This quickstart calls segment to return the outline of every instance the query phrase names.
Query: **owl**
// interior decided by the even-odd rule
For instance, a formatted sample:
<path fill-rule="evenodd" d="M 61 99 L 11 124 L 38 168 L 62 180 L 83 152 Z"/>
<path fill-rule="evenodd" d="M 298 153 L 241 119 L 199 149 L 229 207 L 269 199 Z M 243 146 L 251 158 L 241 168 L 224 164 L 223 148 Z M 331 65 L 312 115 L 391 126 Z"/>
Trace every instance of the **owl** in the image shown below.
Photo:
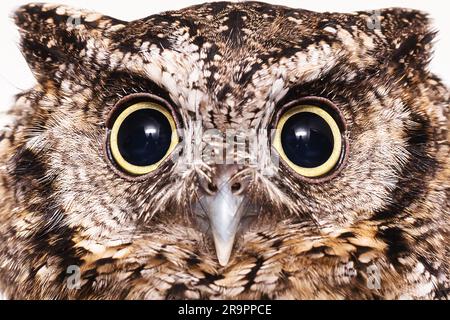
<path fill-rule="evenodd" d="M 356 13 L 320 13 L 257 2 L 203 4 L 127 22 L 93 12 L 50 4 L 27 4 L 13 14 L 21 36 L 21 49 L 38 83 L 30 90 L 19 94 L 9 114 L 11 121 L 0 133 L 0 289 L 11 299 L 448 299 L 450 284 L 450 229 L 449 90 L 428 68 L 435 33 L 426 14 L 418 11 L 398 8 Z"/>

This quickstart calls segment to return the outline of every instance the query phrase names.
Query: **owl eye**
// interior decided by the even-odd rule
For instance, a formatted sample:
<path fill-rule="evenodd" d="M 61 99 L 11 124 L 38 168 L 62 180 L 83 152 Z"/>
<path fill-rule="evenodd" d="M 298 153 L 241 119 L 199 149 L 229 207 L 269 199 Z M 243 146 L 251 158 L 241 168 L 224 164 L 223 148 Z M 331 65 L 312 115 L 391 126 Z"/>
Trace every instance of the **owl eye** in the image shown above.
<path fill-rule="evenodd" d="M 275 135 L 274 146 L 284 161 L 294 170 L 302 176 L 309 177 L 319 177 L 324 175 L 331 171 L 337 164 L 341 156 L 342 146 L 341 132 L 338 125 L 332 116 L 324 109 L 320 107 L 312 105 L 299 105 L 290 109 L 282 115 L 278 122 Z"/>
<path fill-rule="evenodd" d="M 125 171 L 133 175 L 143 175 L 151 172 L 156 169 L 159 165 L 173 150 L 178 143 L 175 121 L 168 110 L 155 102 L 140 102 L 132 105 L 123 110 L 117 117 L 112 126 L 110 134 L 109 142 L 111 154 L 118 166 Z"/>

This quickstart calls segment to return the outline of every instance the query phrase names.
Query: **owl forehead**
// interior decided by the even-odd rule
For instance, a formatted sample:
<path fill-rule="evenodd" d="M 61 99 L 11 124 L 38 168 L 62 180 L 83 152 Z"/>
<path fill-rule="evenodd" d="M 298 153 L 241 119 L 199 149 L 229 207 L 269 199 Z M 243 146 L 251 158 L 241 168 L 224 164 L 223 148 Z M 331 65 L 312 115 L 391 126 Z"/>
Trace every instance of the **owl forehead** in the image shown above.
<path fill-rule="evenodd" d="M 276 104 L 286 93 L 290 86 L 316 79 L 333 68 L 343 56 L 354 50 L 361 54 L 361 42 L 356 41 L 355 26 L 347 25 L 348 30 L 334 22 L 329 15 L 300 10 L 295 10 L 258 3 L 245 4 L 237 3 L 213 3 L 165 13 L 132 22 L 113 41 L 118 44 L 111 56 L 111 68 L 122 68 L 150 79 L 168 91 L 172 99 L 185 113 L 199 116 L 206 127 L 254 127 L 261 124 Z"/>

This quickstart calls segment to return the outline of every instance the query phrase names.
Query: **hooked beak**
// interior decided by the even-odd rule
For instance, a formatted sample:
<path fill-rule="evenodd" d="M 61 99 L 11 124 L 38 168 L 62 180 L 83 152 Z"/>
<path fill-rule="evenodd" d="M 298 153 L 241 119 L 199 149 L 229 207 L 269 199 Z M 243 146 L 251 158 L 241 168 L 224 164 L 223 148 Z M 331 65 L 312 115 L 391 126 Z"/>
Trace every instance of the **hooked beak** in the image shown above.
<path fill-rule="evenodd" d="M 242 216 L 241 204 L 243 200 L 243 196 L 237 196 L 232 194 L 231 190 L 228 186 L 228 184 L 224 184 L 218 191 L 216 195 L 209 198 L 206 202 L 207 211 L 213 238 L 215 245 L 216 252 L 220 265 L 226 266 L 230 258 L 235 238 Z"/>
<path fill-rule="evenodd" d="M 242 205 L 245 198 L 242 191 L 246 189 L 246 182 L 241 180 L 237 182 L 233 178 L 236 173 L 236 168 L 223 166 L 216 176 L 213 191 L 208 187 L 203 188 L 208 190 L 206 195 L 198 200 L 202 210 L 202 215 L 208 222 L 212 235 L 215 246 L 217 257 L 221 266 L 226 266 L 230 258 L 232 251 L 236 235 L 240 226 L 245 206 Z"/>

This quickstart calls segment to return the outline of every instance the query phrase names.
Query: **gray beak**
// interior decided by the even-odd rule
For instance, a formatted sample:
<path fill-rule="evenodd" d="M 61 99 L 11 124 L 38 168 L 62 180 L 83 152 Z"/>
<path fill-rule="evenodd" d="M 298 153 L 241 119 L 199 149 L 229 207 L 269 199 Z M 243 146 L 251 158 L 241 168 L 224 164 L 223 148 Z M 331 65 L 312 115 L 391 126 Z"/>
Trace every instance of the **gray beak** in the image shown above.
<path fill-rule="evenodd" d="M 242 210 L 239 210 L 244 196 L 237 196 L 232 193 L 228 183 L 224 183 L 218 190 L 216 195 L 206 198 L 204 204 L 205 208 L 207 212 L 217 255 L 219 263 L 223 266 L 227 265 L 233 248 L 235 238 L 240 222 L 242 215 Z"/>
<path fill-rule="evenodd" d="M 207 218 L 215 246 L 217 257 L 221 266 L 226 266 L 230 258 L 235 240 L 236 234 L 240 226 L 244 208 L 242 204 L 246 196 L 242 194 L 247 184 L 243 181 L 233 179 L 237 171 L 236 166 L 229 166 L 223 165 L 212 183 L 213 189 L 209 186 L 202 186 L 208 193 L 199 200 L 203 212 L 203 216 Z"/>

